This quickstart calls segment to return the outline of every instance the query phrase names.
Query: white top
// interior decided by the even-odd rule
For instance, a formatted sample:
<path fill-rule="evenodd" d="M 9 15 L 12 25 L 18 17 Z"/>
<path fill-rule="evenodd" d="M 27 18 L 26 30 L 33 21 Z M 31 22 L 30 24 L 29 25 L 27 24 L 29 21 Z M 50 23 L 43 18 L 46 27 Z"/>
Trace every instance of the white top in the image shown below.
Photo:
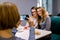
<path fill-rule="evenodd" d="M 38 24 L 37 21 L 37 19 L 32 17 L 30 17 L 30 20 L 33 21 L 34 25 L 34 28 L 36 28 Z M 26 26 L 29 26 L 29 24 L 30 23 L 26 22 Z"/>

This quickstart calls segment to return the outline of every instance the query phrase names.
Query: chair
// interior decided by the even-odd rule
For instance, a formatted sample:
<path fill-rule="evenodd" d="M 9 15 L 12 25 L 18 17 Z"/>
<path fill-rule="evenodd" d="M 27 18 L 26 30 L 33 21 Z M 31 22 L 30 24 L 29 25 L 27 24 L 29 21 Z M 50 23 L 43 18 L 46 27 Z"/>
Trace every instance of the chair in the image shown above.
<path fill-rule="evenodd" d="M 51 29 L 52 33 L 51 36 L 51 40 L 60 40 L 60 17 L 56 16 L 52 16 L 51 19 Z"/>

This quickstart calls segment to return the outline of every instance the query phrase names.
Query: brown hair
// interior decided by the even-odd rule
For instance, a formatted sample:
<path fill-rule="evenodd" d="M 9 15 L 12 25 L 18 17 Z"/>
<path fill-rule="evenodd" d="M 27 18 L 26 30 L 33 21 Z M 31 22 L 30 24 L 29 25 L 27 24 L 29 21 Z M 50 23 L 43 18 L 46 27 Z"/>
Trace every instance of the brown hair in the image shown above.
<path fill-rule="evenodd" d="M 33 6 L 30 11 L 33 9 L 35 9 L 37 13 L 37 8 L 35 6 Z M 31 13 L 33 13 L 31 12 Z M 32 14 L 33 15 L 33 14 Z"/>
<path fill-rule="evenodd" d="M 20 17 L 17 7 L 15 5 L 15 4 L 8 2 L 4 2 L 6 3 L 0 4 L 0 30 L 11 29 L 12 29 L 14 26 L 15 28 L 17 23 L 19 19 L 20 21 Z"/>
<path fill-rule="evenodd" d="M 31 9 L 32 11 L 32 9 L 36 9 L 37 11 L 37 8 L 33 6 Z"/>

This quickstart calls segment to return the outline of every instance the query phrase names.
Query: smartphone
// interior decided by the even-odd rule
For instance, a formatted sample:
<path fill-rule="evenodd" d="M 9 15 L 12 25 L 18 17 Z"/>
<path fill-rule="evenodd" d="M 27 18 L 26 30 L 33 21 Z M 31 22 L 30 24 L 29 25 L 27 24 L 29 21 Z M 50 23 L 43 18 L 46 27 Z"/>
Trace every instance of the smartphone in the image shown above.
<path fill-rule="evenodd" d="M 26 15 L 25 21 L 26 20 L 28 20 L 29 16 L 30 15 Z"/>

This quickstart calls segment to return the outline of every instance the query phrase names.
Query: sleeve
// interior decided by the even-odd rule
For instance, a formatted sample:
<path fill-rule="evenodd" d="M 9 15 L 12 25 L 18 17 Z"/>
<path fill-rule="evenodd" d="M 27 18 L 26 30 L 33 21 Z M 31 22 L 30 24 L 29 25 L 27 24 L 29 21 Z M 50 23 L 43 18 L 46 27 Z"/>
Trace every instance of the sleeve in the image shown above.
<path fill-rule="evenodd" d="M 35 36 L 34 31 L 35 29 L 31 27 L 30 30 L 29 36 L 29 40 L 35 40 Z"/>
<path fill-rule="evenodd" d="M 50 30 L 51 25 L 51 21 L 50 17 L 47 17 L 45 23 L 45 29 L 43 30 Z"/>

